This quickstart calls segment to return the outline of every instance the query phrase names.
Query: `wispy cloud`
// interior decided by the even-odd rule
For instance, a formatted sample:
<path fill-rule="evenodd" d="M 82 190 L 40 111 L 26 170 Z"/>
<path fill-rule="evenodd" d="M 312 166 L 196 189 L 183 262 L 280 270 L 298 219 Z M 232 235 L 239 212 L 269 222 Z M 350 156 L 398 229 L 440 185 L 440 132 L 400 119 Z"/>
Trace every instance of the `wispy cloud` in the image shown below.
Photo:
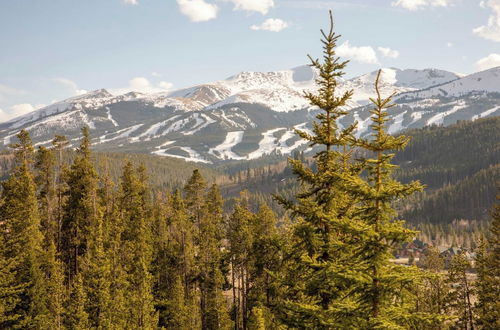
<path fill-rule="evenodd" d="M 61 85 L 68 91 L 71 96 L 81 95 L 87 93 L 87 90 L 79 88 L 77 84 L 72 80 L 66 78 L 60 77 L 58 78 L 54 78 L 51 80 Z"/>
<path fill-rule="evenodd" d="M 482 38 L 498 42 L 500 42 L 500 0 L 490 0 L 488 1 L 481 1 L 479 5 L 483 8 L 489 8 L 494 12 L 490 16 L 486 25 L 483 25 L 474 29 L 473 28 L 473 33 L 477 35 Z"/>
<path fill-rule="evenodd" d="M 28 103 L 25 103 L 21 104 L 17 104 L 12 106 L 7 110 L 0 109 L 0 122 L 2 122 L 7 121 L 11 119 L 25 114 L 31 112 L 40 107 L 42 107 L 42 105 L 36 107 Z"/>
<path fill-rule="evenodd" d="M 191 21 L 196 22 L 202 22 L 211 20 L 217 18 L 218 7 L 214 4 L 209 3 L 203 0 L 177 0 L 177 3 L 182 14 L 188 17 Z"/>
<path fill-rule="evenodd" d="M 130 5 L 136 5 L 138 4 L 138 0 L 123 0 L 124 3 Z"/>
<path fill-rule="evenodd" d="M 273 0 L 224 0 L 222 1 L 230 2 L 234 4 L 234 10 L 236 10 L 253 11 L 258 12 L 264 15 L 268 13 L 270 9 L 274 7 L 274 5 L 275 5 Z"/>
<path fill-rule="evenodd" d="M 145 93 L 152 93 L 165 92 L 173 88 L 173 84 L 165 81 L 161 81 L 155 84 L 151 82 L 151 81 L 144 77 L 134 77 L 128 81 L 128 86 L 120 88 L 109 89 L 110 93 L 117 95 L 126 93 L 131 91 Z"/>
<path fill-rule="evenodd" d="M 392 49 L 388 47 L 378 47 L 377 49 L 382 56 L 395 59 L 399 57 L 400 54 L 399 51 Z"/>
<path fill-rule="evenodd" d="M 395 7 L 400 7 L 412 11 L 433 7 L 447 7 L 451 5 L 457 1 L 455 0 L 396 0 L 390 4 Z"/>
<path fill-rule="evenodd" d="M 320 10 L 329 9 L 352 8 L 353 7 L 357 8 L 361 8 L 376 7 L 385 6 L 385 4 L 379 3 L 377 1 L 369 2 L 361 0 L 342 1 L 324 0 L 290 0 L 280 4 L 281 6 L 285 6 L 295 8 L 312 9 L 316 9 Z"/>
<path fill-rule="evenodd" d="M 281 19 L 278 19 L 270 18 L 265 20 L 262 24 L 258 25 L 252 25 L 250 28 L 253 30 L 263 30 L 268 31 L 277 32 L 281 31 L 289 26 L 289 24 L 285 21 Z"/>
<path fill-rule="evenodd" d="M 341 57 L 345 57 L 354 61 L 365 64 L 377 64 L 379 63 L 376 52 L 371 46 L 362 46 L 358 47 L 350 45 L 349 41 L 347 40 L 337 48 L 336 53 Z"/>
<path fill-rule="evenodd" d="M 496 53 L 493 53 L 477 61 L 475 66 L 478 71 L 481 71 L 500 66 L 500 54 Z"/>

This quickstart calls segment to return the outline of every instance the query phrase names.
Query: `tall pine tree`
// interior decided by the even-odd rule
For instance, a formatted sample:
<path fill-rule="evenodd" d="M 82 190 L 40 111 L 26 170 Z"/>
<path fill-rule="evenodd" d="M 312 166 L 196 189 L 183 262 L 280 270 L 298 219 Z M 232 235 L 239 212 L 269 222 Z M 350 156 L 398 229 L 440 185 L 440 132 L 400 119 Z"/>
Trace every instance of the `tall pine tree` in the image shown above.
<path fill-rule="evenodd" d="M 16 166 L 8 180 L 2 183 L 2 201 L 0 209 L 0 232 L 3 236 L 2 243 L 6 245 L 1 249 L 3 254 L 1 259 L 7 269 L 3 271 L 3 278 L 11 282 L 5 298 L 8 313 L 4 312 L 3 319 L 8 322 L 2 326 L 8 327 L 17 327 L 50 329 L 49 312 L 47 308 L 47 288 L 43 262 L 45 255 L 42 247 L 43 243 L 43 237 L 40 227 L 40 219 L 36 194 L 36 188 L 31 168 L 33 160 L 33 147 L 28 131 L 22 130 L 17 136 L 20 142 L 12 145 L 16 158 Z M 16 303 L 14 308 L 12 302 Z"/>

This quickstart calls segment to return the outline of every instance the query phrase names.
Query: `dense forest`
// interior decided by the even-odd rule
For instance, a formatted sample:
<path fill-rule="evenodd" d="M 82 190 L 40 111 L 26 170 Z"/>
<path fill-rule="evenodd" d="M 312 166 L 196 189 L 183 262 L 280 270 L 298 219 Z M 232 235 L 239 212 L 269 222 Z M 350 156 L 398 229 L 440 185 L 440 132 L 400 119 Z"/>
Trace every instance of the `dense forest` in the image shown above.
<path fill-rule="evenodd" d="M 404 150 L 410 139 L 406 136 L 388 134 L 386 128 L 391 99 L 380 96 L 377 76 L 371 114 L 371 135 L 361 138 L 355 136 L 356 123 L 343 129 L 336 124 L 347 112 L 344 107 L 352 95 L 352 91 L 336 95 L 337 82 L 347 63 L 336 58 L 335 49 L 339 36 L 333 32 L 333 23 L 329 31 L 323 32 L 324 60 L 310 59 L 319 73 L 317 94 L 306 94 L 310 102 L 322 110 L 316 119 L 312 135 L 302 131 L 296 132 L 319 150 L 311 160 L 297 154 L 283 169 L 292 173 L 297 184 L 286 194 L 275 194 L 272 199 L 286 211 L 278 216 L 266 202 L 269 198 L 243 191 L 230 203 L 224 203 L 220 186 L 229 188 L 235 178 L 218 178 L 215 171 L 194 169 L 191 165 L 170 172 L 167 166 L 151 175 L 172 177 L 172 183 L 151 185 L 147 166 L 125 162 L 118 173 L 116 163 L 120 156 L 92 154 L 89 128 L 83 127 L 80 145 L 73 153 L 65 151 L 68 141 L 62 136 L 56 136 L 50 148 L 33 146 L 28 131 L 22 130 L 11 148 L 14 155 L 1 158 L 6 167 L 12 168 L 3 183 L 0 198 L 0 329 L 448 329 L 498 329 L 500 325 L 499 305 L 500 205 L 491 212 L 492 224 L 474 252 L 460 250 L 448 259 L 436 247 L 429 247 L 415 265 L 395 263 L 395 251 L 414 240 L 418 234 L 397 217 L 397 206 L 423 190 L 421 182 L 400 178 L 393 163 L 396 150 Z M 422 207 L 449 194 L 438 189 L 430 193 L 434 198 L 422 199 Z M 483 168 L 468 179 L 471 185 L 492 174 Z M 446 183 L 458 189 L 462 183 L 450 176 Z M 191 174 L 184 183 L 180 179 L 187 171 Z"/>

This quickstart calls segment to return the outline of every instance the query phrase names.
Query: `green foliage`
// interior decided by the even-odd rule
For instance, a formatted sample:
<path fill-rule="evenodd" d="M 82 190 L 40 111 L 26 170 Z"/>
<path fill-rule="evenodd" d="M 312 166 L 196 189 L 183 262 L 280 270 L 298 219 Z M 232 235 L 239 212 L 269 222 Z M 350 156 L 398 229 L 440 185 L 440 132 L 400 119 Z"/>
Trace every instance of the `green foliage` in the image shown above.
<path fill-rule="evenodd" d="M 2 183 L 3 190 L 0 211 L 0 231 L 3 236 L 2 243 L 6 245 L 2 250 L 1 259 L 7 268 L 3 274 L 4 279 L 11 282 L 12 290 L 7 290 L 5 300 L 7 304 L 3 318 L 15 322 L 6 324 L 13 327 L 31 327 L 48 328 L 47 319 L 48 315 L 46 298 L 47 290 L 43 268 L 44 252 L 42 248 L 43 235 L 40 230 L 40 220 L 36 195 L 36 188 L 31 170 L 33 155 L 33 149 L 29 135 L 26 131 L 22 130 L 18 135 L 19 143 L 10 146 L 15 150 L 16 166 L 10 178 Z M 13 302 L 17 304 L 13 307 Z"/>
<path fill-rule="evenodd" d="M 500 328 L 500 302 L 498 298 L 500 294 L 500 270 L 498 266 L 500 263 L 500 204 L 496 203 L 492 213 L 492 219 L 490 233 L 480 246 L 476 260 L 477 278 L 476 288 L 477 292 L 477 302 L 476 306 L 477 318 L 477 324 L 483 329 L 495 329 Z M 496 198 L 500 201 L 500 193 Z"/>

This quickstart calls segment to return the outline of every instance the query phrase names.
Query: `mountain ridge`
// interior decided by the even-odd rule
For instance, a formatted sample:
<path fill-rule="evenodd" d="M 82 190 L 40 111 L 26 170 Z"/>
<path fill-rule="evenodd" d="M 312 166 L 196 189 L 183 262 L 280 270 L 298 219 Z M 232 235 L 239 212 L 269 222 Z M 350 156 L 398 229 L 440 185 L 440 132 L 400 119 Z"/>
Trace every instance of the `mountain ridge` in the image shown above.
<path fill-rule="evenodd" d="M 132 92 L 115 96 L 103 88 L 64 100 L 0 124 L 0 149 L 6 148 L 17 131 L 23 128 L 29 130 L 37 145 L 49 144 L 53 134 L 66 134 L 73 143 L 79 139 L 79 127 L 86 125 L 90 128 L 97 148 L 101 150 L 125 152 L 145 152 L 162 156 L 168 156 L 196 162 L 211 163 L 231 160 L 254 159 L 270 154 L 289 154 L 296 150 L 304 150 L 308 146 L 294 134 L 294 127 L 309 131 L 317 109 L 311 107 L 303 96 L 304 91 L 314 92 L 317 88 L 315 81 L 316 73 L 310 66 L 301 66 L 288 70 L 269 72 L 242 72 L 223 80 L 162 93 L 150 94 Z M 456 73 L 435 69 L 420 70 L 388 68 L 382 69 L 381 90 L 384 95 L 396 94 L 395 98 L 396 106 L 390 110 L 389 133 L 396 133 L 404 129 L 423 127 L 429 125 L 448 125 L 459 120 L 471 120 L 500 114 L 500 67 L 461 77 Z M 373 83 L 376 75 L 375 71 L 364 75 L 340 81 L 338 91 L 354 90 L 353 100 L 348 106 L 349 114 L 340 120 L 340 126 L 346 126 L 358 121 L 358 137 L 369 133 L 369 97 L 374 96 Z"/>

